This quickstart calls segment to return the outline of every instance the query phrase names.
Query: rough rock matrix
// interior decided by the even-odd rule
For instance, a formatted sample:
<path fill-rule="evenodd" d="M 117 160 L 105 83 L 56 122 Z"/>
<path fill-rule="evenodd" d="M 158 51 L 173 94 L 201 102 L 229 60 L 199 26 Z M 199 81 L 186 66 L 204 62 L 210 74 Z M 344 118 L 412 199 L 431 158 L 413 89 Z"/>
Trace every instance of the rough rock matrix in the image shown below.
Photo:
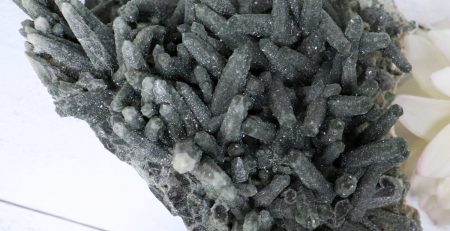
<path fill-rule="evenodd" d="M 41 80 L 54 98 L 57 111 L 61 116 L 73 116 L 87 121 L 107 149 L 136 168 L 154 194 L 173 214 L 182 218 L 190 231 L 210 231 L 383 230 L 408 231 L 421 230 L 416 211 L 403 204 L 409 185 L 396 167 L 409 156 L 408 146 L 404 139 L 391 137 L 388 132 L 403 111 L 398 105 L 389 106 L 397 76 L 412 69 L 397 45 L 398 39 L 410 26 L 375 2 L 347 0 L 86 0 L 84 4 L 76 0 L 14 0 L 33 20 L 24 21 L 20 32 L 26 37 L 26 52 Z"/>

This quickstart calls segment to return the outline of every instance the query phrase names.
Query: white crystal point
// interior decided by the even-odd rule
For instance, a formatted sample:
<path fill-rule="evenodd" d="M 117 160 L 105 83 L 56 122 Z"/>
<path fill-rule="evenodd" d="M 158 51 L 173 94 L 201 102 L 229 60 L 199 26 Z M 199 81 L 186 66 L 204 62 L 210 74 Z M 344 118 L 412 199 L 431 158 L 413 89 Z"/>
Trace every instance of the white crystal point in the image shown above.
<path fill-rule="evenodd" d="M 430 30 L 427 34 L 430 39 L 434 45 L 438 48 L 447 59 L 448 63 L 449 66 L 450 64 L 450 42 L 449 44 L 450 38 L 450 29 L 436 29 L 434 30 Z"/>
<path fill-rule="evenodd" d="M 449 66 L 443 69 L 439 70 L 435 72 L 431 75 L 431 80 L 435 88 L 439 90 L 442 93 L 449 97 L 450 97 L 450 64 L 449 62 Z"/>
<path fill-rule="evenodd" d="M 430 98 L 427 98 L 409 95 L 398 95 L 393 102 L 394 104 L 398 104 L 402 106 L 404 111 L 404 115 L 399 120 L 405 127 L 415 135 L 429 141 L 439 132 L 439 130 L 450 122 L 450 100 L 442 100 Z"/>
<path fill-rule="evenodd" d="M 429 95 L 435 98 L 446 98 L 444 94 L 443 96 L 433 85 L 430 78 L 432 73 L 437 70 L 444 68 L 449 65 L 447 58 L 438 50 L 424 34 L 413 34 L 405 37 L 405 54 L 408 59 L 413 66 L 412 74 L 415 79 L 418 83 L 422 90 L 423 90 Z"/>
<path fill-rule="evenodd" d="M 417 171 L 419 175 L 424 176 L 438 178 L 450 177 L 450 167 L 449 169 L 450 161 L 450 124 L 442 129 L 427 146 L 424 151 L 418 162 Z"/>

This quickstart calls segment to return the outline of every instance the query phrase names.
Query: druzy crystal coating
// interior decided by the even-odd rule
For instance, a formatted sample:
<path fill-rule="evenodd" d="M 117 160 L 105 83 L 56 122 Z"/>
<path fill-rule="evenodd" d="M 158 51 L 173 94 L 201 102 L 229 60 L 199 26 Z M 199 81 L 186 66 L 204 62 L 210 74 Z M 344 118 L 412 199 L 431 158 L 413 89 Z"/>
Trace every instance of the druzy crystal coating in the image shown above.
<path fill-rule="evenodd" d="M 364 8 L 355 0 L 88 0 L 83 4 L 77 0 L 13 0 L 35 21 L 25 20 L 21 32 L 26 38 L 26 53 L 42 81 L 54 98 L 57 111 L 61 116 L 73 116 L 87 121 L 107 149 L 136 168 L 157 198 L 175 215 L 181 217 L 189 230 L 232 231 L 357 230 L 421 230 L 417 214 L 402 201 L 409 186 L 397 166 L 408 157 L 409 151 L 404 139 L 391 137 L 388 132 L 403 112 L 398 105 L 389 106 L 392 95 L 391 91 L 402 72 L 409 72 L 411 67 L 398 46 L 399 37 L 410 25 L 385 11 L 382 5 L 376 4 Z"/>

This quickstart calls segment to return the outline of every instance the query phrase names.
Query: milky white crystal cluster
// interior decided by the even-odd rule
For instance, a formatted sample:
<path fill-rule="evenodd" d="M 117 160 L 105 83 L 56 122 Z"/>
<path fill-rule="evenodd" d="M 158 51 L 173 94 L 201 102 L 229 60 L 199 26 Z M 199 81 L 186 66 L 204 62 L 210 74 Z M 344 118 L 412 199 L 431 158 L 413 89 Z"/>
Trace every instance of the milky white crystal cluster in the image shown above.
<path fill-rule="evenodd" d="M 437 224 L 444 225 L 450 224 L 450 99 L 450 12 L 450 2 L 437 0 L 427 1 L 413 1 L 397 0 L 397 5 L 407 18 L 416 21 L 419 25 L 423 25 L 427 29 L 419 29 L 413 33 L 406 36 L 404 42 L 406 55 L 413 66 L 412 76 L 401 81 L 397 90 L 398 95 L 394 103 L 400 104 L 404 110 L 404 115 L 399 119 L 400 123 L 396 128 L 396 132 L 403 137 L 407 137 L 412 149 L 412 157 L 405 166 L 405 171 L 413 177 L 412 185 L 413 193 L 420 198 L 420 205 Z"/>

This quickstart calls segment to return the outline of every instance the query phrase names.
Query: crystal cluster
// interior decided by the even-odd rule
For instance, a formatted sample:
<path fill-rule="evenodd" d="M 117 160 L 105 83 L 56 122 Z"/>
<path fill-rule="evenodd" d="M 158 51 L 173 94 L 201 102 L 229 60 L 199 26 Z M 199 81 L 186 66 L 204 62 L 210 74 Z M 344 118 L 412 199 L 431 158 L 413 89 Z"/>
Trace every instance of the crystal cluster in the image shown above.
<path fill-rule="evenodd" d="M 13 0 L 35 21 L 25 20 L 21 32 L 26 38 L 26 52 L 42 81 L 54 98 L 58 113 L 63 116 L 73 116 L 87 121 L 107 149 L 136 168 L 149 185 L 150 190 L 175 215 L 181 217 L 190 230 L 232 231 L 357 230 L 421 230 L 415 211 L 405 205 L 403 200 L 409 185 L 396 167 L 409 155 L 407 143 L 401 138 L 393 138 L 387 133 L 402 113 L 401 106 L 389 106 L 397 76 L 412 69 L 397 45 L 398 37 L 408 28 L 408 24 L 395 19 L 379 5 L 363 8 L 354 0 L 106 0 L 86 0 L 84 4 L 76 0 Z"/>

